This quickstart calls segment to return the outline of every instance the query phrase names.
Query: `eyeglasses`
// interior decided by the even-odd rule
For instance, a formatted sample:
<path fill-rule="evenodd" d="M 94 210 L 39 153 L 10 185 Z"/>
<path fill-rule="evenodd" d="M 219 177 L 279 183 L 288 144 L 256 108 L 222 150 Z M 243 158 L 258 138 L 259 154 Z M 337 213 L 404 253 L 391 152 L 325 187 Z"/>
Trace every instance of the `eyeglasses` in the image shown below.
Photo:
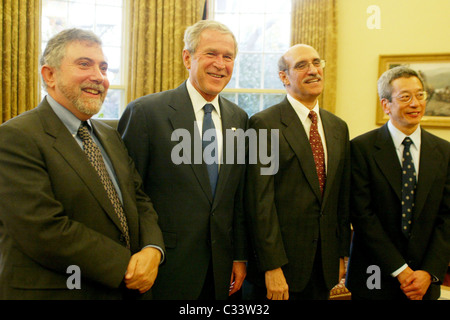
<path fill-rule="evenodd" d="M 426 100 L 428 95 L 426 91 L 420 91 L 415 94 L 412 94 L 408 92 L 401 93 L 401 94 L 394 97 L 392 98 L 396 98 L 399 101 L 406 104 L 406 103 L 410 103 L 412 100 L 413 96 L 415 96 L 417 100 L 422 101 Z"/>
<path fill-rule="evenodd" d="M 311 65 L 312 65 L 316 68 L 324 68 L 326 63 L 325 64 L 325 60 L 321 60 L 317 59 L 312 62 L 307 62 L 303 61 L 296 64 L 293 68 L 294 69 L 297 71 L 302 72 L 309 70 L 310 66 Z"/>

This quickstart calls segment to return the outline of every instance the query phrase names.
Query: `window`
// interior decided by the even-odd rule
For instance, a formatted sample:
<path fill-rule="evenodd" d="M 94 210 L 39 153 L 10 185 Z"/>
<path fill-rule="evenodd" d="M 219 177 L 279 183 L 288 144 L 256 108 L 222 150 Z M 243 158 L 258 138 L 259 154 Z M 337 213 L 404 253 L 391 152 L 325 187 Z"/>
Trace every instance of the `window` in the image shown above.
<path fill-rule="evenodd" d="M 42 14 L 41 31 L 42 53 L 45 48 L 48 40 L 53 36 L 64 29 L 74 27 L 91 30 L 99 36 L 103 43 L 103 48 L 108 60 L 109 67 L 108 76 L 110 83 L 110 89 L 101 110 L 95 117 L 100 118 L 108 118 L 115 119 L 120 117 L 123 108 L 126 104 L 126 70 L 125 65 L 124 43 L 125 19 L 126 15 L 125 0 L 42 0 Z"/>
<path fill-rule="evenodd" d="M 231 29 L 237 38 L 239 45 L 239 52 L 236 60 L 232 79 L 224 91 L 222 95 L 236 103 L 251 115 L 281 101 L 286 94 L 278 75 L 278 61 L 281 56 L 290 46 L 291 8 L 291 0 L 209 0 L 209 17 L 225 24 Z"/>

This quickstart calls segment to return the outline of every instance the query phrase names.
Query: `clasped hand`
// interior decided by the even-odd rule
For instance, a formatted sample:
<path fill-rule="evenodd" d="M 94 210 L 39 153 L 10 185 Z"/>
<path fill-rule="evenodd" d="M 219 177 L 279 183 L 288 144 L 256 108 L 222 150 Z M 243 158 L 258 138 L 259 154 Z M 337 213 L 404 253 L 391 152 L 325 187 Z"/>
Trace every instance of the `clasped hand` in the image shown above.
<path fill-rule="evenodd" d="M 409 267 L 403 271 L 398 277 L 398 279 L 401 285 L 400 286 L 401 289 L 407 297 L 411 300 L 421 300 L 427 291 L 431 283 L 431 276 L 428 272 L 421 270 L 414 271 Z"/>
<path fill-rule="evenodd" d="M 148 291 L 153 285 L 156 278 L 158 272 L 158 268 L 161 260 L 161 253 L 158 249 L 151 247 L 143 249 L 139 252 L 131 256 L 127 269 L 124 280 L 125 284 L 128 289 L 137 290 L 142 294 Z"/>

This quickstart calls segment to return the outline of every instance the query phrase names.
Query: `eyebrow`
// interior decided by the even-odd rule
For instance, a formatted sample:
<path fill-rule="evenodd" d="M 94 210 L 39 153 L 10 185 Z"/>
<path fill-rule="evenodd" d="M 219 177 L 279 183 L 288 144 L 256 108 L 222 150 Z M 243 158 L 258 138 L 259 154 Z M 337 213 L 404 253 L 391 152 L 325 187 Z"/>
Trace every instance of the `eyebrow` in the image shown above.
<path fill-rule="evenodd" d="M 88 57 L 80 57 L 76 59 L 75 58 L 75 62 L 80 62 L 78 61 L 86 60 L 92 63 L 96 63 L 94 62 L 96 61 Z M 99 63 L 101 64 L 99 65 L 104 65 L 108 66 L 108 62 L 104 61 L 103 61 Z"/>
<path fill-rule="evenodd" d="M 212 48 L 207 48 L 203 51 L 208 52 L 218 53 L 221 52 L 220 49 Z M 230 51 L 227 51 L 222 54 L 227 55 L 229 55 L 234 57 L 235 55 L 235 53 Z"/>

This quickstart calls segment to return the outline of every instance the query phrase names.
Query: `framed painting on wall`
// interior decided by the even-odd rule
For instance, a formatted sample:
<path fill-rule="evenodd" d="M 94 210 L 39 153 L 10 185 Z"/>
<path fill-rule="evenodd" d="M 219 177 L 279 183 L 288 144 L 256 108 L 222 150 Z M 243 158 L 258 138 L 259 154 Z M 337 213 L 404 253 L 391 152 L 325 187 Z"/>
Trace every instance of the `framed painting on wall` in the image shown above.
<path fill-rule="evenodd" d="M 427 105 L 425 115 L 421 122 L 421 126 L 436 127 L 450 127 L 450 53 L 446 54 L 398 55 L 381 55 L 379 58 L 379 77 L 387 70 L 400 65 L 405 65 L 417 71 L 424 81 L 425 91 L 427 91 Z M 384 113 L 378 98 L 377 104 L 376 117 L 377 124 L 382 125 L 390 118 Z"/>

